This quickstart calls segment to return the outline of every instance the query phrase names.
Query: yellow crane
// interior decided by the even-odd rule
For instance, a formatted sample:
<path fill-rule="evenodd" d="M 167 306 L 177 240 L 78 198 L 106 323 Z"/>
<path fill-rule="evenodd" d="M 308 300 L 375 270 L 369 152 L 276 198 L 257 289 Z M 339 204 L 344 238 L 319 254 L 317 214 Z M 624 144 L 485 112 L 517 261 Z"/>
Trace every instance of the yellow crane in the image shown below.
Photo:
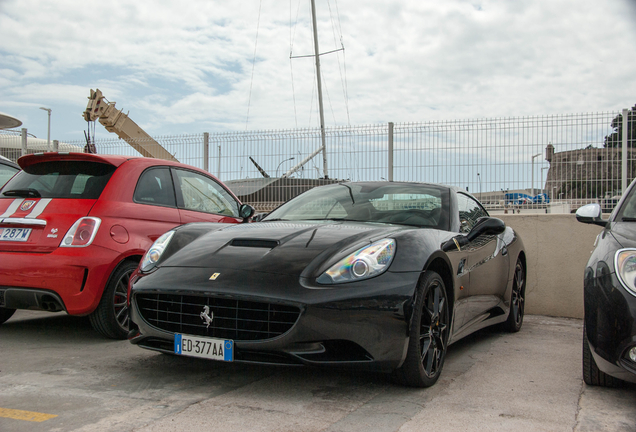
<path fill-rule="evenodd" d="M 89 122 L 98 120 L 105 127 L 107 131 L 117 134 L 120 138 L 124 140 L 143 156 L 179 162 L 178 160 L 163 147 L 151 137 L 126 114 L 121 110 L 116 109 L 115 102 L 110 102 L 104 98 L 102 92 L 98 89 L 95 90 L 91 89 L 87 107 L 83 114 L 84 119 Z"/>

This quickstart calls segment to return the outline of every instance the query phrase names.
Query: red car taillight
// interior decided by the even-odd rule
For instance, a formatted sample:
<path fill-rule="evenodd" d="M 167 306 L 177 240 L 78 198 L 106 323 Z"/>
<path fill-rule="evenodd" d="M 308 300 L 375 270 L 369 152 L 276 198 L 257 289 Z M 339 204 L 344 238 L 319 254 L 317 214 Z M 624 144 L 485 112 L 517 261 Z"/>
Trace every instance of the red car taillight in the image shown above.
<path fill-rule="evenodd" d="M 90 245 L 95 237 L 95 236 L 102 221 L 98 218 L 92 217 L 85 217 L 76 221 L 66 234 L 61 242 L 60 247 L 84 247 Z"/>

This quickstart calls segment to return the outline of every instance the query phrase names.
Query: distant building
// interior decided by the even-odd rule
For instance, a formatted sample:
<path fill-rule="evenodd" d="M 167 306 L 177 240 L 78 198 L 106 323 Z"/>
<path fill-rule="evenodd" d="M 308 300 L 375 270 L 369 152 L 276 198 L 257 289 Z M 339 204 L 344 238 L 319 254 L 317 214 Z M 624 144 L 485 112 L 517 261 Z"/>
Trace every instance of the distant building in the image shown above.
<path fill-rule="evenodd" d="M 546 159 L 550 164 L 545 185 L 545 192 L 553 199 L 601 199 L 621 193 L 622 163 L 622 148 L 588 148 L 555 153 L 553 144 L 549 144 L 546 148 Z M 633 150 L 628 148 L 628 164 L 627 168 L 628 184 L 634 179 L 636 170 L 636 163 Z"/>

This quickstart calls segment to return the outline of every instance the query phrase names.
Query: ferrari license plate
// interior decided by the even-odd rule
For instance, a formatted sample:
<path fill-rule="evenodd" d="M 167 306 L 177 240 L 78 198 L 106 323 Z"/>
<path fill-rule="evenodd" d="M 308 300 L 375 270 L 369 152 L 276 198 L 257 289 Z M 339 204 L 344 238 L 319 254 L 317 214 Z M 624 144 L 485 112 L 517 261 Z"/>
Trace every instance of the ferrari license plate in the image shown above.
<path fill-rule="evenodd" d="M 176 333 L 174 341 L 174 353 L 178 355 L 182 355 L 201 358 L 224 361 L 233 361 L 233 341 L 220 339 L 193 336 Z"/>
<path fill-rule="evenodd" d="M 32 230 L 31 228 L 0 228 L 0 241 L 10 241 L 25 242 L 27 241 Z"/>

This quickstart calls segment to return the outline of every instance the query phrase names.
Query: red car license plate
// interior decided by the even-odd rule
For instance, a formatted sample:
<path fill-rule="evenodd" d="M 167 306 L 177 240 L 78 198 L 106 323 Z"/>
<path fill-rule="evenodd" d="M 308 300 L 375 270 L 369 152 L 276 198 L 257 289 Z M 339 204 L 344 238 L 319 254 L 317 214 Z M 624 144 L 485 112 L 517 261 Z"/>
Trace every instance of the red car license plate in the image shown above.
<path fill-rule="evenodd" d="M 0 228 L 0 241 L 10 241 L 25 242 L 27 241 L 32 230 L 31 228 Z"/>

